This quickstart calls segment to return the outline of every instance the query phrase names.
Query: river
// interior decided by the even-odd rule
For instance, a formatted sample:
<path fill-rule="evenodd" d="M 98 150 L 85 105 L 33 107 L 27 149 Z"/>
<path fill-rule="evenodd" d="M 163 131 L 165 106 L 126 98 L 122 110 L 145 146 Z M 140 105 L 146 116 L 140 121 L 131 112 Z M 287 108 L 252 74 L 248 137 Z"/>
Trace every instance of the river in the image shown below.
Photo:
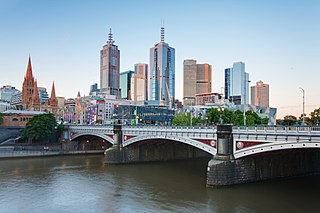
<path fill-rule="evenodd" d="M 208 159 L 185 161 L 121 165 L 105 165 L 103 156 L 98 155 L 90 156 L 72 156 L 50 157 L 11 159 L 0 159 L 0 212 L 33 212 L 37 213 L 60 212 L 130 212 L 252 212 L 320 212 L 320 176 L 299 178 L 288 180 L 280 180 L 261 183 L 253 183 L 221 188 L 206 188 L 206 166 Z"/>

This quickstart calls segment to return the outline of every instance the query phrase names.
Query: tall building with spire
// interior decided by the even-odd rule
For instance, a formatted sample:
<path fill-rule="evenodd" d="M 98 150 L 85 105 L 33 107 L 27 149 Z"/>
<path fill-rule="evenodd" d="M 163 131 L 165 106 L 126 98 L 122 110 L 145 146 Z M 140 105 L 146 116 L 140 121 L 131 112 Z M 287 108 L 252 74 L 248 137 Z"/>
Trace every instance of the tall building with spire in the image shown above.
<path fill-rule="evenodd" d="M 42 87 L 38 87 L 37 82 L 34 77 L 32 71 L 31 59 L 30 56 L 29 56 L 27 69 L 22 88 L 22 96 L 21 101 L 22 109 L 26 110 L 41 111 L 50 112 L 54 114 L 57 114 L 58 108 L 58 100 L 56 96 L 54 81 L 52 85 L 51 95 L 48 101 L 47 94 L 46 97 L 41 97 L 41 92 L 46 94 L 46 88 Z M 42 101 L 40 100 L 43 99 Z"/>
<path fill-rule="evenodd" d="M 35 79 L 33 92 L 31 104 L 30 107 L 30 109 L 34 111 L 40 111 L 40 105 L 41 107 L 40 98 L 39 91 L 37 86 L 37 82 Z"/>
<path fill-rule="evenodd" d="M 120 50 L 118 50 L 118 46 L 114 44 L 113 35 L 111 32 L 111 27 L 110 29 L 109 38 L 107 42 L 107 44 L 105 44 L 100 52 L 100 89 L 105 92 L 109 95 L 113 95 L 119 98 L 121 93 L 120 86 Z"/>
<path fill-rule="evenodd" d="M 160 42 L 154 45 L 154 47 L 150 48 L 150 64 L 148 76 L 148 85 L 149 89 L 148 94 L 148 101 L 155 101 L 159 103 L 159 105 L 172 107 L 174 103 L 175 97 L 175 49 L 169 46 L 169 44 L 165 43 L 165 39 L 164 27 L 161 27 L 161 37 Z"/>
<path fill-rule="evenodd" d="M 27 109 L 29 108 L 32 101 L 32 98 L 34 90 L 34 79 L 32 71 L 31 59 L 29 55 L 28 62 L 25 78 L 24 76 L 24 80 L 22 88 L 22 105 L 23 109 Z"/>
<path fill-rule="evenodd" d="M 51 111 L 53 114 L 57 114 L 58 108 L 58 100 L 56 96 L 55 90 L 55 86 L 53 81 L 51 92 L 51 94 L 49 99 L 49 103 L 51 110 Z"/>

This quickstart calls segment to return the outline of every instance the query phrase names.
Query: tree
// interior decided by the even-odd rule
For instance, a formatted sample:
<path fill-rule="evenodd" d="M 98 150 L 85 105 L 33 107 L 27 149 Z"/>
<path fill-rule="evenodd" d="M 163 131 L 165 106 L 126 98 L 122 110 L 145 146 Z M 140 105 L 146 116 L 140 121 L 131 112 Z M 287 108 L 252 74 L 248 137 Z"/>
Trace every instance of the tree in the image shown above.
<path fill-rule="evenodd" d="M 207 113 L 208 121 L 208 122 L 212 124 L 217 123 L 221 122 L 220 121 L 220 113 L 217 108 L 211 108 L 207 110 L 209 111 Z"/>
<path fill-rule="evenodd" d="M 38 141 L 40 140 L 47 139 L 52 135 L 55 128 L 57 124 L 55 118 L 56 117 L 52 114 L 39 114 L 41 115 L 36 115 L 30 119 L 27 123 L 25 128 L 22 134 L 23 138 L 27 138 L 31 143 L 34 140 Z"/>
<path fill-rule="evenodd" d="M 320 121 L 320 108 L 316 109 L 312 112 L 310 114 L 310 121 L 313 125 L 314 124 L 318 125 Z"/>
<path fill-rule="evenodd" d="M 297 118 L 295 116 L 291 115 L 286 115 L 283 120 L 282 125 L 286 125 L 291 126 L 297 123 Z"/>
<path fill-rule="evenodd" d="M 236 110 L 233 114 L 232 120 L 231 123 L 235 126 L 243 126 L 244 122 L 244 119 L 243 112 L 239 110 Z"/>
<path fill-rule="evenodd" d="M 184 126 L 189 126 L 190 124 L 190 113 L 180 113 L 175 115 L 173 120 L 172 123 L 173 125 Z"/>
<path fill-rule="evenodd" d="M 0 125 L 2 125 L 4 118 L 3 114 L 1 112 L 0 114 Z"/>

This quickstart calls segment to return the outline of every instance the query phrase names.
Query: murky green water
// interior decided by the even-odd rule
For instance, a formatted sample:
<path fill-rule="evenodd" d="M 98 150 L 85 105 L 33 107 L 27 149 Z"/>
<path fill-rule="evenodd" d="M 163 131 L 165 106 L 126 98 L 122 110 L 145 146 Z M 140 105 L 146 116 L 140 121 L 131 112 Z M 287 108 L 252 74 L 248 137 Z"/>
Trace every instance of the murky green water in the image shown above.
<path fill-rule="evenodd" d="M 320 212 L 320 177 L 310 177 L 288 180 L 240 185 L 226 188 L 206 188 L 206 160 L 181 161 L 175 162 L 122 165 L 114 166 L 104 164 L 104 156 L 67 156 L 63 157 L 52 157 L 0 160 L 0 212 L 124 212 Z"/>

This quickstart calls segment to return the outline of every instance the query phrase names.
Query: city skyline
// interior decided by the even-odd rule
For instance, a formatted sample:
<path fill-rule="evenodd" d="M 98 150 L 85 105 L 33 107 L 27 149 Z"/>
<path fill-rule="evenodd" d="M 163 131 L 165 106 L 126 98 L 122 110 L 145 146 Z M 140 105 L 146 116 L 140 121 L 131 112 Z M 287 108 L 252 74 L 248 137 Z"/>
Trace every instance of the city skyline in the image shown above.
<path fill-rule="evenodd" d="M 106 43 L 109 29 L 111 27 L 121 50 L 120 71 L 132 70 L 135 63 L 149 63 L 149 48 L 159 41 L 160 20 L 165 19 L 166 41 L 176 49 L 176 92 L 175 97 L 182 101 L 183 91 L 183 59 L 193 58 L 199 62 L 212 64 L 212 80 L 213 92 L 220 92 L 224 84 L 224 69 L 234 62 L 243 61 L 246 65 L 246 70 L 250 75 L 250 82 L 261 80 L 270 83 L 270 106 L 278 108 L 278 118 L 291 114 L 298 116 L 302 113 L 302 94 L 299 86 L 306 90 L 306 111 L 307 115 L 314 109 L 320 106 L 320 93 L 317 87 L 317 80 L 320 76 L 317 72 L 317 59 L 320 55 L 319 51 L 320 43 L 318 39 L 320 32 L 318 11 L 320 7 L 318 2 L 291 1 L 285 2 L 269 1 L 265 2 L 243 1 L 226 1 L 222 2 L 200 1 L 195 2 L 187 1 L 164 1 L 157 9 L 160 13 L 155 15 L 153 10 L 155 1 L 122 1 L 109 3 L 99 2 L 78 4 L 74 1 L 66 2 L 52 2 L 30 1 L 26 2 L 18 1 L 1 1 L 0 6 L 0 18 L 4 21 L 0 44 L 3 50 L 0 54 L 0 86 L 11 85 L 21 90 L 24 73 L 26 69 L 28 55 L 31 55 L 33 62 L 33 70 L 36 75 L 40 87 L 50 88 L 54 79 L 57 96 L 75 97 L 78 91 L 87 95 L 91 84 L 99 82 L 99 53 L 102 44 Z M 102 11 L 106 6 L 114 8 L 105 15 Z M 122 15 L 112 18 L 119 10 Z M 26 11 L 34 11 L 28 15 L 24 15 Z M 171 10 L 165 10 L 169 5 Z M 143 15 L 135 16 L 139 12 Z"/>

